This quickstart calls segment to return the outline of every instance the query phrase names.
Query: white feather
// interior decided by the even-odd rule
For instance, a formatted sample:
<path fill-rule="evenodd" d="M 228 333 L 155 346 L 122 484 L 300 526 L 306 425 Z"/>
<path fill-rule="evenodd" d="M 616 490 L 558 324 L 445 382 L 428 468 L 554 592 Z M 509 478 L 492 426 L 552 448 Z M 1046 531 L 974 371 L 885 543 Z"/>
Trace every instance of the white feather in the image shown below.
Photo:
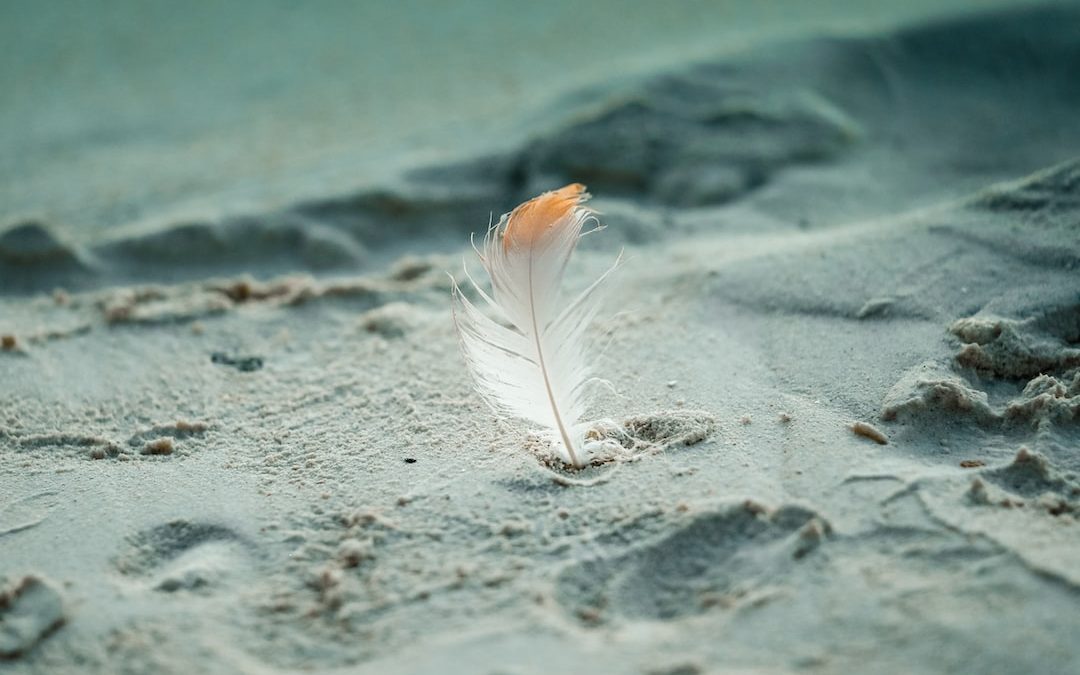
<path fill-rule="evenodd" d="M 474 378 L 479 394 L 498 414 L 524 419 L 538 426 L 540 433 L 551 441 L 554 451 L 567 463 L 580 468 L 588 462 L 584 436 L 587 426 L 581 422 L 588 405 L 592 371 L 586 348 L 586 330 L 598 308 L 595 292 L 619 261 L 568 304 L 561 302 L 559 290 L 565 268 L 588 220 L 595 219 L 591 211 L 580 204 L 589 196 L 576 184 L 539 197 L 502 216 L 498 224 L 489 228 L 478 254 L 492 285 L 490 295 L 465 271 L 466 278 L 495 320 L 483 312 L 454 283 L 454 314 L 466 363 Z M 536 219 L 549 213 L 554 216 L 550 224 Z M 524 228 L 524 237 L 513 236 Z"/>

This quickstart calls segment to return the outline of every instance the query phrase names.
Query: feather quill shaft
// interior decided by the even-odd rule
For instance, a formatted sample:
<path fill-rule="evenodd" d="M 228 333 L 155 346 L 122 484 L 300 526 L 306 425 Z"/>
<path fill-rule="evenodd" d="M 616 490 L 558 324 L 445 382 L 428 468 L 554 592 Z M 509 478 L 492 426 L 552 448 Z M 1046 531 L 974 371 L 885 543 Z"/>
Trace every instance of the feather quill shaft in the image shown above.
<path fill-rule="evenodd" d="M 490 295 L 465 271 L 465 277 L 487 309 L 484 313 L 453 284 L 454 316 L 466 362 L 474 378 L 479 395 L 499 414 L 524 419 L 537 425 L 563 461 L 579 468 L 588 462 L 582 419 L 588 399 L 592 368 L 585 351 L 585 331 L 597 311 L 596 291 L 618 262 L 569 303 L 562 303 L 559 290 L 564 272 L 586 222 L 596 217 L 584 203 L 589 196 L 581 184 L 571 184 L 524 202 L 489 228 L 477 253 L 491 283 Z"/>

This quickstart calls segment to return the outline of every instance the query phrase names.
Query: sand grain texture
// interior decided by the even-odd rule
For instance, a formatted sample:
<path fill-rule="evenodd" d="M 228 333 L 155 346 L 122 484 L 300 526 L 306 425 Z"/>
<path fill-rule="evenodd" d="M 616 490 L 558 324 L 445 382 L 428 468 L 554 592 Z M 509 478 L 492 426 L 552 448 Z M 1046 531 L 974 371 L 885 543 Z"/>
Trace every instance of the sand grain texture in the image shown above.
<path fill-rule="evenodd" d="M 0 212 L 0 574 L 0 668 L 11 673 L 369 672 L 373 673 L 1080 672 L 1080 189 L 1080 8 L 1063 5 L 929 19 L 906 27 L 750 44 L 560 96 L 520 122 L 525 131 L 499 147 L 457 149 L 367 181 L 242 208 L 211 191 L 199 217 L 177 216 L 172 194 L 149 199 L 127 220 L 80 188 L 48 217 Z M 611 461 L 574 473 L 550 469 L 521 424 L 493 418 L 470 387 L 450 318 L 448 271 L 458 276 L 469 233 L 535 192 L 575 180 L 588 184 L 608 229 L 586 238 L 568 270 L 568 286 L 587 284 L 622 247 L 628 255 L 591 335 L 606 345 L 597 369 L 618 391 L 597 401 L 595 435 L 613 439 Z M 89 210 L 76 218 L 70 202 L 82 195 Z"/>

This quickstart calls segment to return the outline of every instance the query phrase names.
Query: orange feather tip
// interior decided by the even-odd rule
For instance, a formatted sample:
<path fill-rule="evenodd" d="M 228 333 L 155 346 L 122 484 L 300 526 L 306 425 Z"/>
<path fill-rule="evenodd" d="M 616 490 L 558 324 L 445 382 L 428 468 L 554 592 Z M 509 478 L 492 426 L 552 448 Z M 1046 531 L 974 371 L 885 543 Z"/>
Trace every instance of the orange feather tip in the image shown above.
<path fill-rule="evenodd" d="M 529 247 L 538 244 L 551 229 L 560 223 L 568 222 L 567 217 L 590 197 L 584 185 L 579 183 L 572 183 L 556 190 L 546 192 L 517 206 L 509 215 L 503 234 L 503 246 L 508 250 L 513 246 Z"/>

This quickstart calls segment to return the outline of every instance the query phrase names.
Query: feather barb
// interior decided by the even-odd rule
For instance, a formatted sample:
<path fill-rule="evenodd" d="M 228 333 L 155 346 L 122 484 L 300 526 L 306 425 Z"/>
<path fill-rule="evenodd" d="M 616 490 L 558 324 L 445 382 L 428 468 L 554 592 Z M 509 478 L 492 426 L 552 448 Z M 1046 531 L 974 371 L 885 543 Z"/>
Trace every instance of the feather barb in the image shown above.
<path fill-rule="evenodd" d="M 507 218 L 502 237 L 504 248 L 508 249 L 515 246 L 533 246 L 542 240 L 551 228 L 559 224 L 568 222 L 567 216 L 584 202 L 589 196 L 584 185 L 575 182 L 555 191 L 550 191 L 521 204 L 512 211 Z"/>

